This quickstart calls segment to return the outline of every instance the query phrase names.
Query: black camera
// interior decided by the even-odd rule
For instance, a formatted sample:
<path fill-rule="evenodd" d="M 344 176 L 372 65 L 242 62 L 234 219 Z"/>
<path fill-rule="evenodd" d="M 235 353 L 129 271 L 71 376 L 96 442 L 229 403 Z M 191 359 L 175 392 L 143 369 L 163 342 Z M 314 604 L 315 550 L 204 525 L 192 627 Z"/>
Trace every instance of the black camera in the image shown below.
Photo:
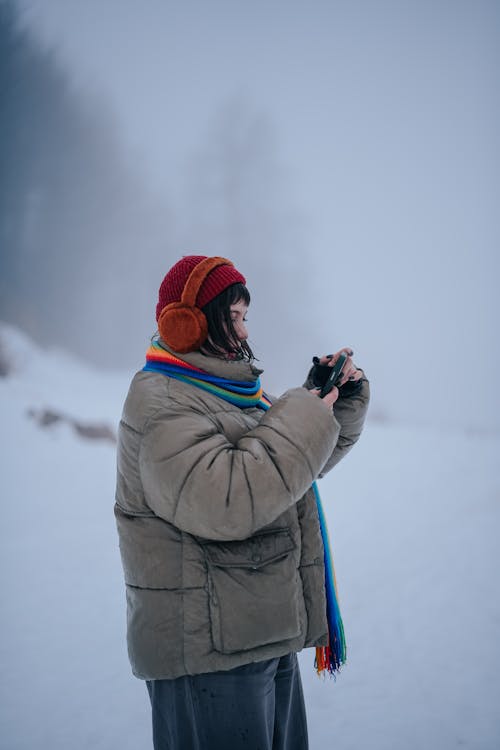
<path fill-rule="evenodd" d="M 321 389 L 320 398 L 324 398 L 341 380 L 343 367 L 347 359 L 347 354 L 341 353 L 333 366 L 325 365 L 321 365 L 318 357 L 313 357 L 312 379 L 315 386 Z"/>

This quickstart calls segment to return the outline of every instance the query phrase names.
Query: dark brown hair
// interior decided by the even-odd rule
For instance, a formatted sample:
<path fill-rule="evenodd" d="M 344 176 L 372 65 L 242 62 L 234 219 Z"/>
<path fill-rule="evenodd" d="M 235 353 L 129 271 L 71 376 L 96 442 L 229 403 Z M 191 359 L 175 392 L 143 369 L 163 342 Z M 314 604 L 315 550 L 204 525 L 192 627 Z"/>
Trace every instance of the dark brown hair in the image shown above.
<path fill-rule="evenodd" d="M 208 322 L 208 338 L 201 348 L 202 353 L 211 355 L 222 356 L 230 354 L 249 361 L 256 359 L 247 341 L 238 341 L 231 317 L 230 306 L 242 301 L 247 307 L 250 303 L 250 294 L 246 286 L 239 282 L 228 287 L 202 308 Z"/>

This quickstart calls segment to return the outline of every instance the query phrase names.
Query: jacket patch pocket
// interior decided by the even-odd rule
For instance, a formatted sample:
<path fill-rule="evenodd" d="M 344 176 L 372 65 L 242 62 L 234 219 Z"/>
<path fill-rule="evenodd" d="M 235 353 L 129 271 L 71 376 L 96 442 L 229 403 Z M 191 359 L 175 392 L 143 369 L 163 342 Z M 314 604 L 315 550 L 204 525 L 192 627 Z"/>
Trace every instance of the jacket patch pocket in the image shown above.
<path fill-rule="evenodd" d="M 214 648 L 219 652 L 229 654 L 295 638 L 300 634 L 300 625 L 298 599 L 298 571 L 294 553 L 295 544 L 288 529 L 271 529 L 246 540 L 221 543 L 203 543 L 208 573 L 210 616 Z"/>

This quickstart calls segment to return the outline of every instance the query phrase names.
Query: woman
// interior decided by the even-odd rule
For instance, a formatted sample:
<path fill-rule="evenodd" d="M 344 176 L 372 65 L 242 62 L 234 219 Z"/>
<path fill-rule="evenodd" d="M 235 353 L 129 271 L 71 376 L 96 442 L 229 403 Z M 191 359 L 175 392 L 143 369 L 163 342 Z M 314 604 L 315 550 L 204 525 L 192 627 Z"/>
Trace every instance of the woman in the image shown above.
<path fill-rule="evenodd" d="M 321 399 L 319 389 L 340 353 L 323 358 L 310 371 L 306 387 L 293 388 L 273 402 L 263 392 L 248 339 L 245 316 L 251 298 L 242 275 L 227 259 L 185 256 L 170 269 L 160 287 L 156 315 L 160 334 L 148 351 L 146 367 L 135 375 L 126 400 L 119 431 L 117 492 L 115 509 L 127 592 L 128 651 L 134 675 L 146 681 L 153 710 L 153 737 L 155 750 L 258 750 L 304 750 L 307 746 L 306 720 L 296 652 L 307 646 L 317 646 L 317 668 L 337 668 L 344 656 L 332 657 L 331 602 L 324 590 L 329 581 L 328 558 L 322 537 L 314 481 L 338 462 L 359 438 L 368 402 L 368 382 L 348 355 L 340 384 Z"/>

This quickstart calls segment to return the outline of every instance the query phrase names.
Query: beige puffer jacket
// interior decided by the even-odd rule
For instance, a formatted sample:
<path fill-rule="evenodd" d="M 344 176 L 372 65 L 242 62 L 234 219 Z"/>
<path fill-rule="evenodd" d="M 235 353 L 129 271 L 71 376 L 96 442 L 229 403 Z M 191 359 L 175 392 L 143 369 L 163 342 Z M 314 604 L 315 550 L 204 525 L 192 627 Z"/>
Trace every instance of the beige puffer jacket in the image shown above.
<path fill-rule="evenodd" d="M 134 377 L 125 403 L 119 433 L 115 513 L 126 586 L 128 651 L 134 675 L 143 679 L 160 679 L 227 669 L 325 643 L 327 628 L 325 609 L 323 551 L 316 506 L 310 483 L 331 467 L 347 452 L 360 435 L 368 401 L 368 384 L 365 380 L 360 394 L 349 399 L 338 399 L 333 414 L 303 387 L 289 390 L 266 412 L 257 408 L 239 409 L 212 394 L 159 373 L 140 371 Z M 236 380 L 255 380 L 261 371 L 246 362 L 226 361 L 193 353 L 182 356 L 186 362 L 218 376 Z"/>

